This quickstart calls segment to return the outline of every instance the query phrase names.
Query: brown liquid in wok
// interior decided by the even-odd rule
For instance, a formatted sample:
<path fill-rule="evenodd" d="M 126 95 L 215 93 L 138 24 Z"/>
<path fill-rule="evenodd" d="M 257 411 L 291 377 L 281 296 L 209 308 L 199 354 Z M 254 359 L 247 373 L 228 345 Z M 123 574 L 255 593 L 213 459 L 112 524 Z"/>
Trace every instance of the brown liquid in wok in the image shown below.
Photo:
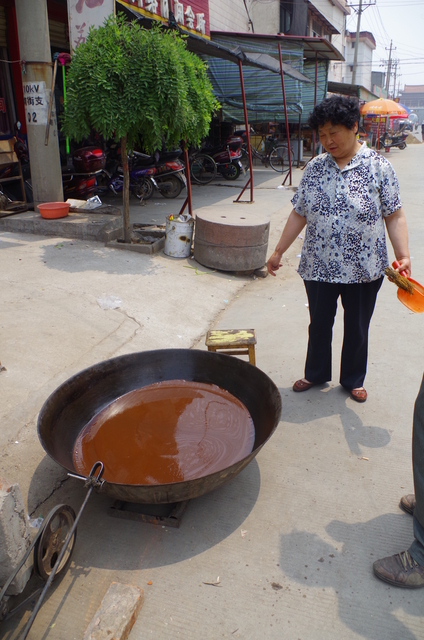
<path fill-rule="evenodd" d="M 73 459 L 77 472 L 87 476 L 96 461 L 101 460 L 105 467 L 103 478 L 110 482 L 126 484 L 165 484 L 195 479 L 225 469 L 250 454 L 254 445 L 255 431 L 252 419 L 246 407 L 231 394 L 215 385 L 176 380 L 153 384 L 131 392 L 119 398 L 97 414 L 86 426 L 79 435 L 74 446 Z"/>

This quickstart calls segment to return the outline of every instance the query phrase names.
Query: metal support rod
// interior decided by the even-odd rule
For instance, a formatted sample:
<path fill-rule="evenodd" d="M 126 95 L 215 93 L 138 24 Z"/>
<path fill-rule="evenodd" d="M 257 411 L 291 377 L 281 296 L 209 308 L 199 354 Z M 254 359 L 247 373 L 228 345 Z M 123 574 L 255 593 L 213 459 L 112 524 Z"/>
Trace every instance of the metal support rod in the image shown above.
<path fill-rule="evenodd" d="M 288 155 L 289 165 L 289 184 L 292 185 L 292 168 L 291 155 L 290 136 L 288 119 L 286 98 L 284 76 L 282 58 L 281 45 L 278 41 L 278 46 L 280 67 L 280 71 L 282 87 L 283 99 L 284 110 L 286 131 L 287 139 Z M 286 183 L 287 177 L 286 175 L 283 185 Z"/>
<path fill-rule="evenodd" d="M 247 188 L 250 184 L 252 180 L 252 177 L 249 177 L 249 179 L 245 186 L 243 188 L 241 192 L 237 198 L 234 202 L 234 203 L 238 203 L 240 200 L 240 199 L 246 190 Z M 244 202 L 246 201 L 241 201 Z M 250 202 L 252 202 L 251 200 Z"/>
<path fill-rule="evenodd" d="M 301 114 L 299 114 L 298 133 L 298 153 L 297 168 L 301 167 L 300 166 L 301 144 L 302 146 L 301 131 Z"/>
<path fill-rule="evenodd" d="M 65 64 L 63 64 L 62 67 L 62 75 L 63 93 L 64 107 L 66 113 L 67 98 L 66 95 L 66 75 Z M 70 143 L 69 138 L 70 137 L 66 136 L 66 153 L 67 157 L 69 156 L 70 152 Z"/>
<path fill-rule="evenodd" d="M 315 78 L 314 99 L 314 107 L 316 106 L 317 102 L 317 94 L 318 72 L 318 62 L 317 53 L 315 53 Z M 313 147 L 312 152 L 312 158 L 316 157 L 315 156 L 316 138 L 316 133 L 315 131 L 313 132 L 312 143 Z"/>
<path fill-rule="evenodd" d="M 54 63 L 53 75 L 51 88 L 49 105 L 47 121 L 45 137 L 45 144 L 47 147 L 49 140 L 49 136 L 51 119 L 53 103 L 54 99 L 54 91 L 56 79 L 58 60 L 56 59 Z"/>
<path fill-rule="evenodd" d="M 178 214 L 178 216 L 181 216 L 184 212 L 187 207 L 188 203 L 188 198 L 187 196 Z"/>
<path fill-rule="evenodd" d="M 188 207 L 190 216 L 193 217 L 192 196 L 191 180 L 190 171 L 189 159 L 187 145 L 186 140 L 183 145 L 184 153 L 184 158 L 186 170 L 187 192 Z"/>
<path fill-rule="evenodd" d="M 247 106 L 246 99 L 242 65 L 242 61 L 238 60 L 240 80 L 242 94 L 244 114 L 245 125 L 246 133 L 246 139 L 249 162 L 250 177 L 244 188 L 238 197 L 234 202 L 239 202 L 241 196 L 244 192 L 250 183 L 250 203 L 253 203 L 254 199 L 253 165 L 252 161 L 252 157 L 250 141 L 250 128 L 248 120 Z"/>
<path fill-rule="evenodd" d="M 185 200 L 181 209 L 180 210 L 178 215 L 181 216 L 184 212 L 188 205 L 189 211 L 189 215 L 193 218 L 192 197 L 191 180 L 189 160 L 188 153 L 186 146 L 186 142 L 183 143 L 184 159 L 186 176 L 187 184 L 187 196 Z"/>
<path fill-rule="evenodd" d="M 380 114 L 379 118 L 377 130 L 377 131 L 376 150 L 379 151 L 379 150 L 380 144 L 379 146 L 380 132 L 381 116 Z"/>

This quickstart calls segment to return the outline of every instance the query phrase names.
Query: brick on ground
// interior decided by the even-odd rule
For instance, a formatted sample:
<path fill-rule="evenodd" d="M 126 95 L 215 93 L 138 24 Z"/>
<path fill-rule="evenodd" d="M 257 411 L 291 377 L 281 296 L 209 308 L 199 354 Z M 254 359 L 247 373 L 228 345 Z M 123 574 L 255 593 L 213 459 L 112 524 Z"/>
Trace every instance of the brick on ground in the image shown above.
<path fill-rule="evenodd" d="M 96 612 L 85 633 L 83 640 L 126 640 L 142 606 L 144 599 L 144 594 L 143 590 L 133 585 L 119 583 L 113 582 L 110 586 L 103 599 L 99 608 Z"/>

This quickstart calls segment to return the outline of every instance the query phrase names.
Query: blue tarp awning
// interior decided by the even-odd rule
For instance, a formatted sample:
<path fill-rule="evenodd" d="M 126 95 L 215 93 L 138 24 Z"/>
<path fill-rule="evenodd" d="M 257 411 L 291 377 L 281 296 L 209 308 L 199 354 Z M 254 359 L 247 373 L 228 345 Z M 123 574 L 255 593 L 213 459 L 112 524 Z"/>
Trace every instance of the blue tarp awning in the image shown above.
<path fill-rule="evenodd" d="M 278 44 L 281 46 L 288 117 L 289 122 L 298 123 L 300 118 L 302 123 L 306 123 L 314 105 L 315 93 L 315 67 L 317 63 L 317 103 L 321 102 L 327 95 L 328 68 L 329 60 L 344 60 L 341 55 L 328 40 L 322 38 L 275 36 L 213 32 L 212 37 L 213 43 L 236 50 L 240 50 L 247 56 L 255 56 L 259 61 L 262 55 L 273 58 L 279 66 Z M 284 121 L 285 116 L 280 75 L 266 70 L 244 66 L 243 71 L 249 121 L 253 123 L 276 121 Z M 209 67 L 209 75 L 216 96 L 222 105 L 223 120 L 240 123 L 244 121 L 242 99 L 238 69 L 227 60 L 205 57 Z M 290 70 L 295 71 L 298 75 L 292 74 Z"/>

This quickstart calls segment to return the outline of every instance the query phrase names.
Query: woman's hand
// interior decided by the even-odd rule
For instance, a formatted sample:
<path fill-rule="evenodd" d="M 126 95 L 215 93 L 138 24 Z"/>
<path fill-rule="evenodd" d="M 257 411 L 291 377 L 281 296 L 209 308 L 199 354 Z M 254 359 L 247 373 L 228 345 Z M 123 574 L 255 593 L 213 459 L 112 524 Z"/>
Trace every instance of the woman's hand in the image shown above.
<path fill-rule="evenodd" d="M 407 277 L 411 275 L 411 262 L 409 257 L 404 257 L 402 258 L 398 258 L 397 261 L 399 265 L 396 269 L 396 271 L 397 271 L 403 275 L 405 275 L 403 272 L 406 272 Z"/>
<path fill-rule="evenodd" d="M 279 252 L 273 251 L 275 252 L 271 255 L 266 264 L 268 272 L 271 275 L 276 276 L 276 272 L 282 265 L 281 258 L 282 260 L 282 254 L 277 253 Z"/>

